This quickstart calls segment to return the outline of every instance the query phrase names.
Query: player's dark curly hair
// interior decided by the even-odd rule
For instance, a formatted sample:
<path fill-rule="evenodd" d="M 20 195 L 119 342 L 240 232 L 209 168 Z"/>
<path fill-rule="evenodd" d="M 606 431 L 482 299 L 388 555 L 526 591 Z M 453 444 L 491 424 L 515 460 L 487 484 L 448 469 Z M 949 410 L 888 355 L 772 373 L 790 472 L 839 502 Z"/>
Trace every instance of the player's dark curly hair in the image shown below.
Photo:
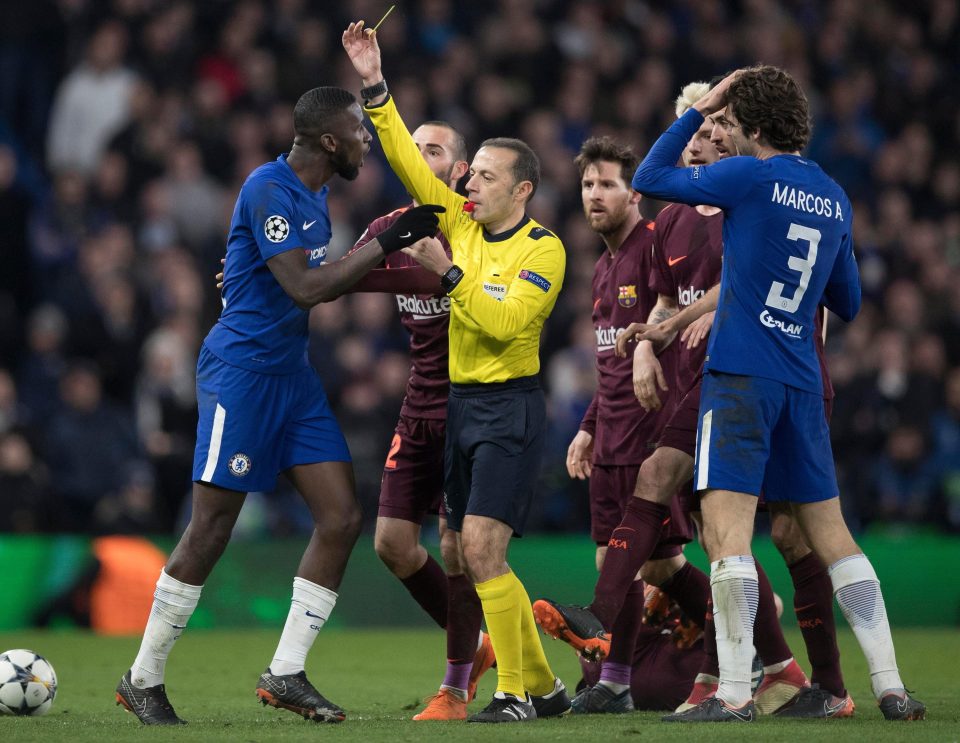
<path fill-rule="evenodd" d="M 330 86 L 313 88 L 303 94 L 296 103 L 294 110 L 294 130 L 296 135 L 315 141 L 322 135 L 329 132 L 333 120 L 346 109 L 357 102 L 353 94 L 342 88 Z"/>
<path fill-rule="evenodd" d="M 619 163 L 623 180 L 629 185 L 638 166 L 639 159 L 630 146 L 622 144 L 608 136 L 588 138 L 582 145 L 580 151 L 575 160 L 581 179 L 588 166 L 602 161 Z"/>
<path fill-rule="evenodd" d="M 512 168 L 515 184 L 525 181 L 531 181 L 532 189 L 527 201 L 535 194 L 540 180 L 540 162 L 538 157 L 531 147 L 520 139 L 504 137 L 489 138 L 481 143 L 481 147 L 494 147 L 508 149 L 516 153 L 516 158 Z"/>
<path fill-rule="evenodd" d="M 761 65 L 744 70 L 731 84 L 728 91 L 728 101 L 735 117 L 746 134 L 759 131 L 762 139 L 776 150 L 790 152 L 802 150 L 809 141 L 812 128 L 807 97 L 795 79 L 784 70 L 768 65 Z"/>

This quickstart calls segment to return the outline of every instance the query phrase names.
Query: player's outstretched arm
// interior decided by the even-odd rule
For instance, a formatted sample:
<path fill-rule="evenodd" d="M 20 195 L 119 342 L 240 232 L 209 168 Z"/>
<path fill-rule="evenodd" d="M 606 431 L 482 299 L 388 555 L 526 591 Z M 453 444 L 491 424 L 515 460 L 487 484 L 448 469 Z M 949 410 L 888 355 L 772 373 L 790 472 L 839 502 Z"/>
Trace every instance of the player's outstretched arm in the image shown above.
<path fill-rule="evenodd" d="M 298 247 L 275 255 L 267 261 L 267 265 L 284 290 L 300 308 L 307 309 L 319 303 L 332 300 L 344 293 L 362 276 L 381 263 L 386 255 L 409 246 L 424 238 L 433 236 L 437 229 L 437 215 L 444 207 L 427 204 L 412 208 L 401 215 L 396 222 L 371 241 L 342 259 L 310 269 L 303 249 Z"/>

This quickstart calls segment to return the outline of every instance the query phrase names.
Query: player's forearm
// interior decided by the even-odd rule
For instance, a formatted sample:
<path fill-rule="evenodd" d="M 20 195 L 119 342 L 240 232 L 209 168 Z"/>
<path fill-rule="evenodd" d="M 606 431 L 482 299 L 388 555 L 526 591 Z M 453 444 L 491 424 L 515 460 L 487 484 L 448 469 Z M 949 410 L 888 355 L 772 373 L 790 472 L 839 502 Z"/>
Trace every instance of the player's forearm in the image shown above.
<path fill-rule="evenodd" d="M 360 278 L 348 291 L 352 293 L 364 292 L 377 293 L 406 294 L 433 294 L 440 293 L 441 289 L 439 278 L 435 273 L 419 266 L 396 268 L 375 268 Z"/>
<path fill-rule="evenodd" d="M 345 293 L 362 277 L 384 260 L 384 253 L 377 238 L 340 260 L 331 262 L 302 272 L 300 281 L 288 292 L 299 307 L 307 309 L 323 302 L 331 301 Z"/>
<path fill-rule="evenodd" d="M 637 169 L 632 180 L 632 187 L 637 191 L 647 196 L 672 200 L 679 200 L 687 180 L 682 168 L 677 168 L 676 164 L 690 138 L 703 122 L 703 116 L 693 108 L 669 127 L 657 140 Z"/>
<path fill-rule="evenodd" d="M 719 284 L 715 284 L 700 299 L 673 315 L 664 322 L 664 328 L 672 332 L 680 332 L 695 321 L 709 312 L 716 310 L 719 296 Z"/>

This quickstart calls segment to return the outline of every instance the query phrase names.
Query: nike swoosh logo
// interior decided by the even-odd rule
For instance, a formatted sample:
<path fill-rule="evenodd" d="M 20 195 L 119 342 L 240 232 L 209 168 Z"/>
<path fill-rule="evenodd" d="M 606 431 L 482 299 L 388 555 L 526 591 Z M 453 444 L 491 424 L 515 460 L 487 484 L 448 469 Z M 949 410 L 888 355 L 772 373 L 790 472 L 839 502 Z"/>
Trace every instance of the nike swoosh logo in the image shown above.
<path fill-rule="evenodd" d="M 801 607 L 795 607 L 795 612 L 799 613 L 800 612 L 813 607 L 817 605 L 816 602 L 805 605 Z"/>
<path fill-rule="evenodd" d="M 835 713 L 843 708 L 847 700 L 844 699 L 832 706 L 827 704 L 827 702 L 824 702 L 824 709 L 826 717 L 831 717 Z M 905 711 L 905 707 L 900 711 Z"/>
<path fill-rule="evenodd" d="M 171 623 L 171 625 L 173 628 L 180 629 L 185 629 L 186 625 L 180 625 Z"/>
<path fill-rule="evenodd" d="M 902 713 L 906 712 L 907 706 L 906 698 L 903 700 L 897 702 L 898 712 Z"/>
<path fill-rule="evenodd" d="M 668 257 L 668 266 L 672 267 L 687 257 L 687 254 L 676 258 Z"/>
<path fill-rule="evenodd" d="M 305 613 L 307 616 L 315 618 L 322 618 L 321 616 L 311 612 L 308 610 L 306 610 Z"/>
<path fill-rule="evenodd" d="M 302 228 L 303 230 L 307 230 L 315 224 L 317 220 L 314 220 L 308 223 L 304 221 L 303 226 Z"/>
<path fill-rule="evenodd" d="M 728 706 L 724 705 L 726 711 L 738 719 L 745 722 L 751 722 L 753 719 L 753 714 L 752 710 L 745 714 L 736 709 L 734 709 Z"/>
<path fill-rule="evenodd" d="M 400 239 L 405 239 L 411 237 L 411 232 L 408 232 L 401 235 L 399 235 Z"/>

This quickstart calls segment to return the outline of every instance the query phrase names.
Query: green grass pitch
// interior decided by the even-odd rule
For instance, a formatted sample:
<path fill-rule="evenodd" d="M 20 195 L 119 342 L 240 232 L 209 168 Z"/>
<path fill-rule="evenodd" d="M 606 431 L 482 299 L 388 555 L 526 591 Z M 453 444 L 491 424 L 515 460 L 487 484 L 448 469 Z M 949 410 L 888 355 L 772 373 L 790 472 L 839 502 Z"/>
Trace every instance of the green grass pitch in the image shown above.
<path fill-rule="evenodd" d="M 167 670 L 168 691 L 176 710 L 191 723 L 183 728 L 145 728 L 114 704 L 113 688 L 136 654 L 138 638 L 105 638 L 74 631 L 0 633 L 0 650 L 25 646 L 49 658 L 58 672 L 60 691 L 50 715 L 42 718 L 0 717 L 0 741 L 97 741 L 260 741 L 305 740 L 322 736 L 325 740 L 362 741 L 498 740 L 574 740 L 645 739 L 658 741 L 707 739 L 701 726 L 665 725 L 654 712 L 610 717 L 571 717 L 514 725 L 479 726 L 460 723 L 418 723 L 410 721 L 422 698 L 435 690 L 442 676 L 445 645 L 439 630 L 364 630 L 332 629 L 322 632 L 308 662 L 308 673 L 317 688 L 348 711 L 348 721 L 339 725 L 318 725 L 281 710 L 260 706 L 252 693 L 258 676 L 271 656 L 280 630 L 272 631 L 188 630 L 177 644 Z M 845 676 L 859 709 L 852 720 L 802 722 L 763 718 L 751 725 L 711 726 L 710 741 L 802 741 L 806 740 L 881 741 L 958 741 L 960 737 L 960 687 L 955 680 L 960 651 L 960 634 L 955 628 L 898 630 L 895 634 L 900 665 L 907 683 L 928 706 L 928 720 L 920 723 L 889 723 L 882 720 L 870 694 L 864 663 L 851 633 L 840 636 Z M 545 646 L 555 670 L 572 689 L 579 675 L 576 661 L 568 646 L 545 638 Z M 473 709 L 481 708 L 495 687 L 495 670 L 483 678 Z M 787 636 L 795 650 L 803 646 L 797 633 Z"/>

